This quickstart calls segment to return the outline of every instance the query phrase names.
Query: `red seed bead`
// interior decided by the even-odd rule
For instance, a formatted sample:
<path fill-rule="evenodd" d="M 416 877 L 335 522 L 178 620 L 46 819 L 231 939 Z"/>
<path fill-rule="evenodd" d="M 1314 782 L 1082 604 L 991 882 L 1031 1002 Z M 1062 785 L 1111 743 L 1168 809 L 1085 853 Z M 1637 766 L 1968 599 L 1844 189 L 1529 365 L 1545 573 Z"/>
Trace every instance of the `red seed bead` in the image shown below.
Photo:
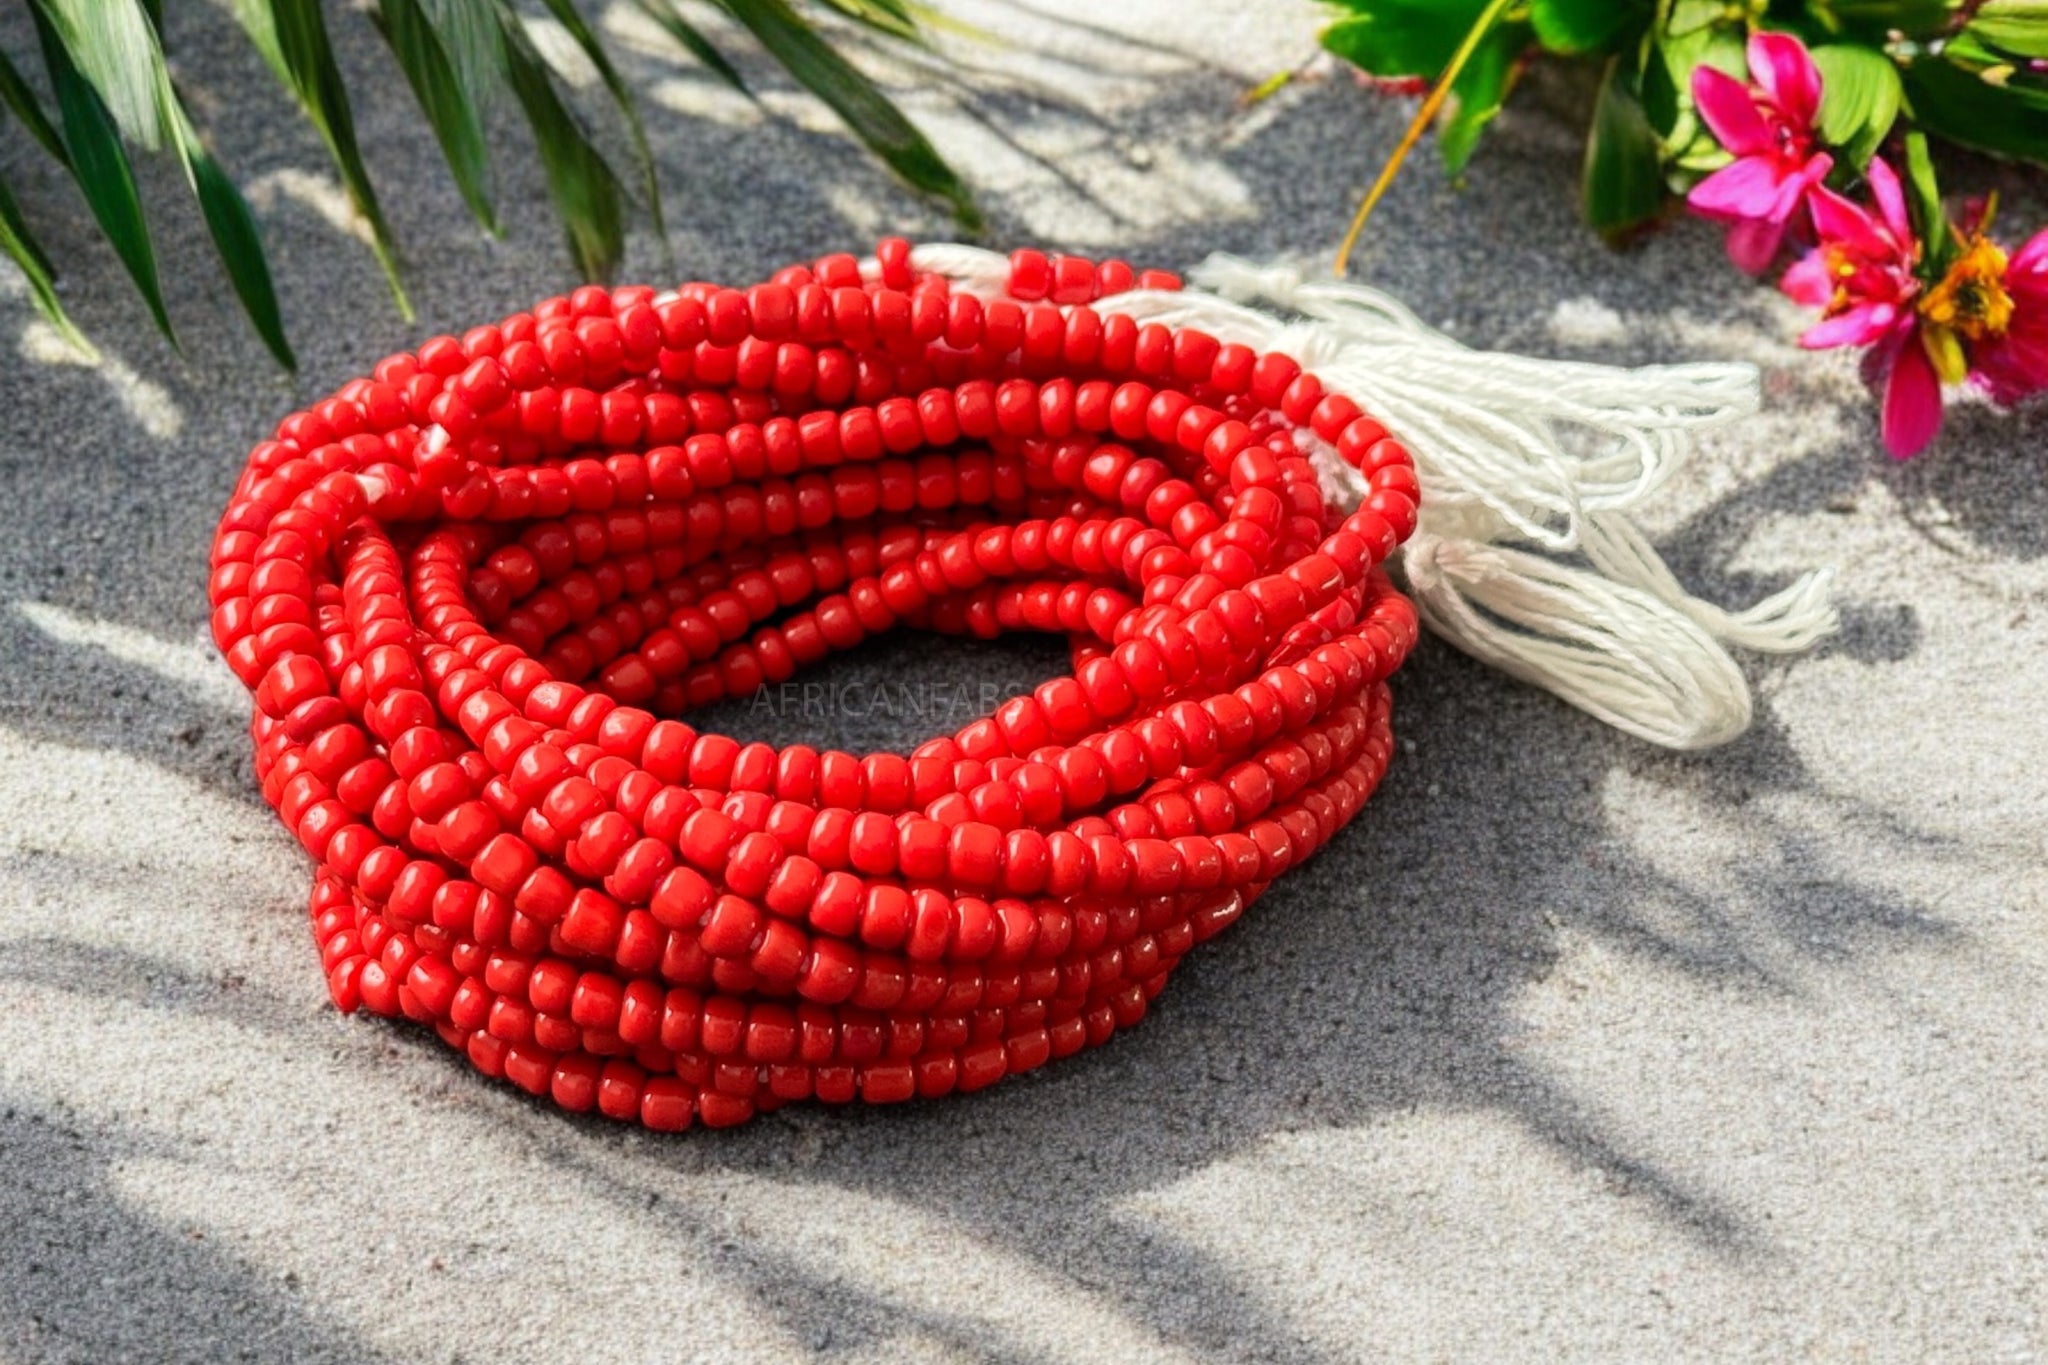
<path fill-rule="evenodd" d="M 1054 282 L 1054 272 L 1051 264 L 1043 253 L 1023 248 L 1013 253 L 1010 258 L 1009 291 L 1013 297 L 1023 300 L 1035 300 L 1045 298 L 1052 289 Z"/>
<path fill-rule="evenodd" d="M 1096 295 L 1096 266 L 1082 257 L 1062 256 L 1054 259 L 1050 295 L 1055 304 L 1078 304 L 1090 302 Z"/>

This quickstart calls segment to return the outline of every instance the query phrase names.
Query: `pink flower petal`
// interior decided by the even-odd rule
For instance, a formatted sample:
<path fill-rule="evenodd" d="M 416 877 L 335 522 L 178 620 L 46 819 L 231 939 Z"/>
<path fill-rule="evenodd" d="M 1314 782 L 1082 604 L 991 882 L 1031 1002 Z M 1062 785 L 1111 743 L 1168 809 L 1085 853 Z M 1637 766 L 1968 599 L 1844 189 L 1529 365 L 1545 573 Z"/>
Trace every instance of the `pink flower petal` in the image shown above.
<path fill-rule="evenodd" d="M 1824 242 L 1840 243 L 1868 254 L 1880 256 L 1891 254 L 1891 245 L 1880 231 L 1878 225 L 1864 209 L 1824 186 L 1816 186 L 1807 198 L 1816 234 Z"/>
<path fill-rule="evenodd" d="M 1897 319 L 1897 309 L 1889 302 L 1860 303 L 1835 317 L 1819 322 L 1800 337 L 1800 346 L 1812 350 L 1829 349 L 1844 346 L 1867 346 L 1882 340 L 1891 330 Z"/>
<path fill-rule="evenodd" d="M 2016 276 L 2048 272 L 2048 229 L 2044 229 L 2033 236 L 2010 257 L 2008 265 L 2008 279 L 2009 285 Z"/>
<path fill-rule="evenodd" d="M 1788 298 L 1806 308 L 1824 309 L 1832 302 L 1835 283 L 1825 252 L 1813 249 L 1786 270 L 1780 281 L 1780 289 Z"/>
<path fill-rule="evenodd" d="M 1895 459 L 1908 459 L 1922 452 L 1938 436 L 1943 420 L 1941 383 L 1916 329 L 1904 332 L 1892 365 L 1883 400 L 1882 434 L 1887 449 Z"/>
<path fill-rule="evenodd" d="M 2028 327 L 2015 326 L 2002 337 L 1985 339 L 1975 348 L 1973 380 L 1996 401 L 2009 406 L 2025 398 L 2048 389 L 2048 320 L 2041 325 Z"/>
<path fill-rule="evenodd" d="M 1703 64 L 1694 68 L 1691 85 L 1694 101 L 1701 117 L 1721 145 L 1738 156 L 1770 152 L 1774 145 L 1770 130 L 1758 109 L 1751 89 L 1719 69 Z"/>
<path fill-rule="evenodd" d="M 1764 274 L 1776 260 L 1783 242 L 1786 225 L 1784 221 L 1765 218 L 1744 218 L 1730 225 L 1726 240 L 1726 247 L 1731 260 L 1738 268 L 1753 276 Z"/>
<path fill-rule="evenodd" d="M 1816 154 L 1803 166 L 1783 178 L 1779 185 L 1770 216 L 1779 219 L 1790 219 L 1813 188 L 1823 180 L 1832 166 L 1832 158 L 1826 154 Z M 1780 165 L 1781 174 L 1785 168 Z"/>
<path fill-rule="evenodd" d="M 1820 74 L 1803 45 L 1792 35 L 1759 31 L 1750 38 L 1747 51 L 1752 79 L 1769 95 L 1787 121 L 1802 132 L 1809 129 L 1819 105 L 1821 90 Z"/>
<path fill-rule="evenodd" d="M 1900 244 L 1908 243 L 1914 239 L 1910 218 L 1900 182 L 1895 171 L 1881 158 L 1874 157 L 1865 171 L 1882 220 Z"/>
<path fill-rule="evenodd" d="M 1768 159 L 1759 156 L 1742 158 L 1713 174 L 1692 189 L 1687 202 L 1694 211 L 1710 217 L 1726 219 L 1761 218 L 1771 214 L 1778 196 L 1779 184 L 1775 165 Z"/>

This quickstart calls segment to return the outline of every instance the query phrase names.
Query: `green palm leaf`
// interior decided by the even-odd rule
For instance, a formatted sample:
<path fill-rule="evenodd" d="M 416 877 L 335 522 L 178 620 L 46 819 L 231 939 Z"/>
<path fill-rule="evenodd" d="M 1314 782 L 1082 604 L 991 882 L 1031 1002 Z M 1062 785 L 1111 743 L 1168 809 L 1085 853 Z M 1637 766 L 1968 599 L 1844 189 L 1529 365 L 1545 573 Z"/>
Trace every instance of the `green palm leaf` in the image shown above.
<path fill-rule="evenodd" d="M 500 17 L 503 48 L 509 82 L 534 134 L 554 205 L 563 222 L 571 254 L 583 276 L 593 280 L 609 278 L 623 251 L 622 201 L 618 179 L 554 89 L 545 66 L 517 17 L 508 10 Z"/>
<path fill-rule="evenodd" d="M 638 8 L 702 63 L 741 94 L 753 99 L 753 94 L 738 71 L 708 39 L 679 13 L 668 0 L 636 0 Z"/>
<path fill-rule="evenodd" d="M 721 0 L 723 7 L 739 20 L 795 79 L 833 108 L 859 139 L 913 187 L 947 200 L 963 230 L 979 232 L 982 222 L 968 190 L 929 142 L 874 83 L 844 58 L 782 0 Z"/>
<path fill-rule="evenodd" d="M 169 148 L 178 158 L 243 310 L 279 363 L 294 366 L 256 219 L 231 177 L 201 139 L 163 63 L 160 0 L 28 0 L 55 100 L 54 118 L 11 60 L 0 52 L 0 118 L 9 112 L 72 176 L 163 333 L 176 343 L 128 150 Z M 609 277 L 623 254 L 625 196 L 618 172 L 583 125 L 512 0 L 377 0 L 366 9 L 405 74 L 468 208 L 488 232 L 499 230 L 486 132 L 489 110 L 509 90 L 531 129 L 575 266 L 589 279 Z M 784 0 L 718 0 L 801 85 L 824 100 L 870 149 L 912 186 L 948 200 L 964 227 L 980 221 L 965 185 L 891 100 Z M 391 234 L 369 175 L 319 0 L 227 0 L 242 28 L 318 132 L 354 206 L 369 225 L 373 249 L 403 315 L 412 318 Z M 669 250 L 656 162 L 630 88 L 575 0 L 539 0 L 592 63 L 627 126 L 657 237 Z M 70 338 L 84 345 L 55 293 L 53 266 L 4 186 L 0 186 L 0 249 L 22 269 L 38 309 Z M 668 0 L 635 0 L 644 13 L 722 80 L 752 97 L 736 66 Z M 876 31 L 916 42 L 929 11 L 917 0 L 817 0 Z"/>
<path fill-rule="evenodd" d="M 161 59 L 154 25 L 135 0 L 30 0 L 33 12 L 52 32 L 71 62 L 98 94 L 121 133 L 146 151 L 157 151 L 167 140 L 154 72 Z"/>
<path fill-rule="evenodd" d="M 669 247 L 655 162 L 630 90 L 620 76 L 603 47 L 575 7 L 574 0 L 544 0 L 547 9 L 571 36 L 595 67 L 626 122 L 640 167 L 654 230 L 665 256 Z"/>
<path fill-rule="evenodd" d="M 256 223 L 245 199 L 200 139 L 166 77 L 163 92 L 169 111 L 174 143 L 218 253 L 249 320 L 274 357 L 287 369 L 296 369 L 296 360 L 284 333 L 282 319 Z"/>
<path fill-rule="evenodd" d="M 398 61 L 434 131 L 460 191 L 473 216 L 494 237 L 500 231 L 492 199 L 489 162 L 479 110 L 467 96 L 442 38 L 417 0 L 380 0 L 373 20 Z"/>
<path fill-rule="evenodd" d="M 46 65 L 59 106 L 69 168 L 97 222 L 138 289 L 163 335 L 176 347 L 177 342 L 162 295 L 153 246 L 132 171 L 114 118 L 93 85 L 75 63 L 61 30 L 40 1 L 31 8 Z M 153 48 L 144 48 L 145 63 Z"/>
<path fill-rule="evenodd" d="M 118 87 L 132 108 L 146 86 L 153 106 L 146 124 L 166 135 L 180 159 L 211 236 L 247 316 L 272 353 L 287 368 L 295 367 L 253 215 L 239 191 L 199 138 L 168 76 L 153 20 L 145 17 L 138 0 L 100 0 L 94 25 L 72 27 L 88 43 L 97 35 L 118 34 L 124 44 Z M 158 285 L 149 234 L 113 121 L 70 61 L 55 23 L 41 23 L 46 63 L 64 115 L 69 162 L 112 245 L 128 266 L 161 328 L 175 343 Z M 108 65 L 103 55 L 81 66 L 102 70 Z M 72 138 L 74 110 L 83 141 Z"/>
<path fill-rule="evenodd" d="M 420 8 L 433 26 L 447 54 L 465 100 L 475 109 L 482 123 L 506 94 L 509 75 L 500 30 L 502 15 L 498 0 L 420 0 Z"/>
<path fill-rule="evenodd" d="M 917 24 L 921 31 L 941 31 L 993 48 L 1009 48 L 1013 45 L 989 30 L 917 0 L 905 0 L 903 8 Z"/>
<path fill-rule="evenodd" d="M 372 247 L 402 316 L 409 322 L 415 315 L 399 274 L 395 248 L 357 144 L 347 94 L 334 59 L 317 0 L 234 0 L 233 11 L 283 85 L 292 93 L 324 141 L 350 199 L 371 228 Z"/>
<path fill-rule="evenodd" d="M 0 52 L 0 101 L 19 118 L 30 133 L 49 155 L 62 164 L 69 166 L 69 159 L 60 136 L 47 117 L 39 99 L 4 52 Z"/>
<path fill-rule="evenodd" d="M 828 7 L 862 24 L 893 37 L 922 45 L 925 38 L 909 7 L 900 0 L 820 0 Z"/>
<path fill-rule="evenodd" d="M 36 308 L 69 342 L 88 355 L 96 354 L 64 310 L 55 290 L 54 273 L 46 255 L 23 219 L 13 198 L 0 182 L 0 250 L 13 260 L 26 279 Z"/>

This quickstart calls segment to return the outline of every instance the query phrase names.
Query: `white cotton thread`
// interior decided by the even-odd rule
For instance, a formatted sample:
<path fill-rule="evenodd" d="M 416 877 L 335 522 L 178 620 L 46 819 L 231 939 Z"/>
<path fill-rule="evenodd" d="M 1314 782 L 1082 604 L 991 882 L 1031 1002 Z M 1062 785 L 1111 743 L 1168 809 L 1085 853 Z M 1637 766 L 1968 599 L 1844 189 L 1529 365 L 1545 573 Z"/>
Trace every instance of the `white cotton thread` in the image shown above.
<path fill-rule="evenodd" d="M 1417 528 L 1399 558 L 1424 624 L 1457 647 L 1642 739 L 1682 751 L 1723 744 L 1746 731 L 1754 714 L 1749 685 L 1725 646 L 1780 653 L 1804 650 L 1836 628 L 1829 569 L 1821 570 L 1742 612 L 1730 612 L 1686 592 L 1629 516 L 1693 454 L 1699 434 L 1755 414 L 1761 399 L 1753 366 L 1715 363 L 1624 368 L 1472 350 L 1428 327 L 1397 301 L 1377 290 L 1340 282 L 1305 282 L 1297 270 L 1218 254 L 1194 269 L 1186 291 L 1134 291 L 1098 300 L 1096 311 L 1203 330 L 1223 341 L 1289 355 L 1366 409 L 1411 451 L 1424 494 Z M 1007 258 L 979 248 L 941 244 L 913 250 L 914 268 L 944 275 L 977 294 L 1001 295 L 1008 276 Z M 1306 442 L 1328 494 L 1343 507 L 1355 506 L 1364 489 L 1362 477 L 1312 436 Z M 1249 305 L 1256 301 L 1288 311 L 1291 320 Z"/>

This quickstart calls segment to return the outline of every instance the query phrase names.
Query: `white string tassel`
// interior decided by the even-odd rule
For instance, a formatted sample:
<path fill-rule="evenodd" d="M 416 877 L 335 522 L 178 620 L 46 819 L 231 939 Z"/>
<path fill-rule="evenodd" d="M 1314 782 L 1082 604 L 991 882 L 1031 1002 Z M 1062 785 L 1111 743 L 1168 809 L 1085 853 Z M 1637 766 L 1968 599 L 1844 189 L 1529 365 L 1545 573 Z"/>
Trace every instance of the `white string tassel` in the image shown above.
<path fill-rule="evenodd" d="M 1419 525 L 1402 552 L 1402 567 L 1425 624 L 1461 649 L 1644 739 L 1679 750 L 1711 747 L 1739 736 L 1753 718 L 1749 687 L 1724 644 L 1768 652 L 1801 651 L 1836 628 L 1826 569 L 1742 612 L 1730 612 L 1687 594 L 1627 514 L 1662 486 L 1694 448 L 1699 433 L 1753 414 L 1760 404 L 1755 368 L 1736 364 L 1663 365 L 1632 369 L 1473 351 L 1429 328 L 1388 295 L 1356 285 L 1303 281 L 1298 272 L 1217 254 L 1194 271 L 1188 292 L 1136 291 L 1099 300 L 1097 310 L 1203 330 L 1225 341 L 1290 355 L 1378 419 L 1412 451 L 1423 493 Z M 1001 293 L 1008 269 L 1005 258 L 970 246 L 918 247 L 913 265 L 947 275 L 977 293 Z M 1304 437 L 1327 490 L 1342 506 L 1354 506 L 1365 487 L 1359 474 L 1319 440 Z M 1245 305 L 1255 299 L 1298 315 L 1290 322 Z"/>

